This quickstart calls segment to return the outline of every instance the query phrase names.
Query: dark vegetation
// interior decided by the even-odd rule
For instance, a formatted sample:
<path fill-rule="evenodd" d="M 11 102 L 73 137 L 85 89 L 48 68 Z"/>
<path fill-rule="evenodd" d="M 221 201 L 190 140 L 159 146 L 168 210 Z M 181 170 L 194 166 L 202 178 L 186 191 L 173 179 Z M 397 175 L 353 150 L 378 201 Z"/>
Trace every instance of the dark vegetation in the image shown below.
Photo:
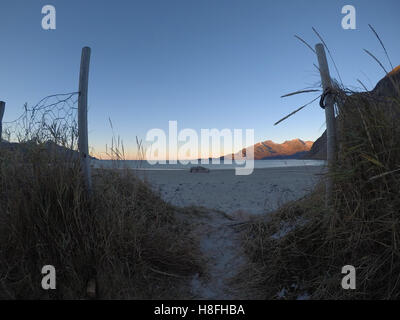
<path fill-rule="evenodd" d="M 198 245 L 190 234 L 191 226 L 177 217 L 175 208 L 167 204 L 130 170 L 93 170 L 93 191 L 90 198 L 83 182 L 78 158 L 75 152 L 60 152 L 59 150 L 73 149 L 76 144 L 76 130 L 62 130 L 69 123 L 59 127 L 52 121 L 50 126 L 41 118 L 38 130 L 20 130 L 24 134 L 19 136 L 19 147 L 11 147 L 6 142 L 0 143 L 0 299 L 88 299 L 87 289 L 94 285 L 97 299 L 167 299 L 186 298 L 190 296 L 187 284 L 193 274 L 201 272 Z M 54 265 L 57 273 L 57 290 L 44 291 L 41 286 L 42 277 L 41 270 L 44 265 Z M 63 147 L 48 148 L 49 144 Z"/>
<path fill-rule="evenodd" d="M 347 94 L 343 89 L 337 93 L 341 102 L 336 123 L 339 131 L 338 144 L 338 163 L 331 173 L 334 179 L 334 202 L 331 208 L 325 209 L 324 188 L 322 184 L 312 194 L 301 200 L 286 205 L 268 216 L 248 224 L 243 231 L 243 243 L 251 263 L 238 277 L 241 288 L 247 291 L 249 296 L 264 299 L 273 299 L 277 298 L 296 299 L 305 295 L 313 299 L 400 299 L 400 293 L 400 117 L 399 70 L 383 79 L 390 89 L 384 94 L 376 94 L 372 92 Z M 342 267 L 346 265 L 353 265 L 357 271 L 357 290 L 343 290 L 341 286 Z"/>

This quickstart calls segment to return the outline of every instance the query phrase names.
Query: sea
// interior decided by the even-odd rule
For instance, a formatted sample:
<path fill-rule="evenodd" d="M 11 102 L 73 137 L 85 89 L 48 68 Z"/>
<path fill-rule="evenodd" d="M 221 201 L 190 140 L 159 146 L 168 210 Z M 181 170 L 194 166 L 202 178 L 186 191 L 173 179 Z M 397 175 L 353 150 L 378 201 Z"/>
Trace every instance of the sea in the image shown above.
<path fill-rule="evenodd" d="M 91 165 L 95 168 L 102 168 L 106 169 L 117 168 L 124 168 L 142 170 L 190 170 L 191 167 L 201 166 L 211 170 L 231 170 L 237 168 L 244 167 L 244 165 L 237 165 L 234 160 L 231 164 L 221 162 L 220 164 L 215 164 L 210 162 L 207 164 L 203 164 L 199 162 L 193 163 L 183 164 L 179 162 L 176 164 L 167 163 L 163 164 L 158 163 L 156 164 L 151 164 L 145 160 L 101 160 L 95 159 L 91 161 Z M 254 169 L 273 168 L 277 168 L 309 166 L 325 166 L 327 161 L 317 160 L 279 159 L 280 160 L 254 160 Z"/>

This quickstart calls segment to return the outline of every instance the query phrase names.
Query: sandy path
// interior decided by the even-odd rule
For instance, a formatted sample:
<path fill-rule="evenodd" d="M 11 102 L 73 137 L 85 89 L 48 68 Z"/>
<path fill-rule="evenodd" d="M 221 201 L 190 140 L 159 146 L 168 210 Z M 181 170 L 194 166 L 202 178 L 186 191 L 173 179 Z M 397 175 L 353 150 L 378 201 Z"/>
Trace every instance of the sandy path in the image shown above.
<path fill-rule="evenodd" d="M 233 225 L 244 221 L 253 214 L 260 214 L 268 212 L 277 208 L 286 202 L 298 199 L 311 191 L 321 176 L 323 167 L 301 167 L 256 169 L 251 176 L 235 176 L 234 170 L 215 170 L 207 174 L 192 174 L 186 171 L 155 171 L 141 172 L 144 178 L 150 182 L 155 191 L 159 193 L 163 199 L 177 206 L 183 207 L 194 206 L 207 208 L 202 214 L 185 217 L 194 227 L 195 236 L 199 239 L 200 246 L 207 263 L 207 271 L 203 276 L 195 275 L 190 284 L 192 294 L 195 298 L 211 300 L 242 299 L 240 292 L 236 292 L 229 283 L 246 262 L 246 257 L 241 251 L 241 244 Z"/>
<path fill-rule="evenodd" d="M 195 219 L 195 234 L 199 239 L 201 250 L 206 260 L 207 266 L 207 272 L 203 277 L 195 276 L 191 282 L 191 290 L 195 299 L 216 300 L 241 299 L 240 293 L 231 288 L 229 282 L 236 274 L 242 265 L 246 263 L 245 255 L 241 253 L 240 248 L 241 248 L 237 233 L 233 227 L 237 220 L 229 217 L 219 212 L 208 211 L 205 215 Z"/>

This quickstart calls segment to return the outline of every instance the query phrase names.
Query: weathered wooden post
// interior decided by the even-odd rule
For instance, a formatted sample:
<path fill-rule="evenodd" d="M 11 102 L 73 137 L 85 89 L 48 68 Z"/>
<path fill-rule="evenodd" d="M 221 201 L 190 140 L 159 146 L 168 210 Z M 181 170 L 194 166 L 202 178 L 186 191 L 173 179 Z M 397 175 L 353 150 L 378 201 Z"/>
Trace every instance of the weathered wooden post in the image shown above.
<path fill-rule="evenodd" d="M 88 142 L 88 122 L 87 115 L 88 111 L 87 107 L 88 97 L 88 86 L 89 70 L 91 50 L 89 47 L 84 47 L 82 51 L 79 84 L 78 112 L 78 145 L 82 172 L 84 176 L 85 182 L 87 188 L 89 193 L 91 193 L 92 187 L 91 174 L 89 153 Z"/>
<path fill-rule="evenodd" d="M 335 125 L 334 102 L 334 98 L 332 94 L 326 94 L 325 105 L 326 125 L 327 129 L 327 158 L 329 173 L 326 182 L 326 207 L 330 206 L 332 202 L 333 184 L 333 180 L 331 175 L 329 175 L 331 173 L 336 161 L 336 130 Z M 319 43 L 315 46 L 318 59 L 322 85 L 324 92 L 332 88 L 332 83 L 329 71 L 329 68 L 323 44 Z"/>
<path fill-rule="evenodd" d="M 4 115 L 5 109 L 5 102 L 1 101 L 0 102 L 0 144 L 2 141 L 2 120 Z"/>

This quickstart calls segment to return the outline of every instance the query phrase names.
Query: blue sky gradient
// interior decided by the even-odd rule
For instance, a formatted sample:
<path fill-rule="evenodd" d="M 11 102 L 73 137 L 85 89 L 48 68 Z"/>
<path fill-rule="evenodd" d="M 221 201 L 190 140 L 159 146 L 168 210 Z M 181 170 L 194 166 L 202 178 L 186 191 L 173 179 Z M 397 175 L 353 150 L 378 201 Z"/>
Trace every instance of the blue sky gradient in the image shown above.
<path fill-rule="evenodd" d="M 103 152 L 106 144 L 110 144 L 112 134 L 108 119 L 112 120 L 116 132 L 124 141 L 125 146 L 132 151 L 135 147 L 135 136 L 145 138 L 147 131 L 154 128 L 168 129 L 168 120 L 177 120 L 180 129 L 192 128 L 200 132 L 200 128 L 255 128 L 255 141 L 271 140 L 278 142 L 294 139 L 316 140 L 324 131 L 324 111 L 315 104 L 274 128 L 273 123 L 313 98 L 313 94 L 280 99 L 282 94 L 318 84 L 319 75 L 313 64 L 317 61 L 311 51 L 294 38 L 295 33 L 314 45 L 319 41 L 310 27 L 318 28 L 331 50 L 345 85 L 358 87 L 357 78 L 372 88 L 385 73 L 362 49 L 369 49 L 389 67 L 381 47 L 368 27 L 368 23 L 372 24 L 383 39 L 394 65 L 400 64 L 400 44 L 398 40 L 400 1 L 338 1 L 197 0 L 140 0 L 121 1 L 57 0 L 53 1 L 25 0 L 1 0 L 0 5 L 0 34 L 3 45 L 0 52 L 0 100 L 6 101 L 7 105 L 4 121 L 13 120 L 20 114 L 24 103 L 33 104 L 48 94 L 77 91 L 81 48 L 86 45 L 92 47 L 92 55 L 89 90 L 89 124 L 90 144 L 97 153 Z M 57 30 L 47 32 L 41 28 L 42 7 L 48 4 L 55 5 L 57 12 Z M 357 30 L 343 30 L 341 26 L 341 8 L 348 3 L 356 7 L 357 13 Z M 331 64 L 332 77 L 337 76 Z"/>

